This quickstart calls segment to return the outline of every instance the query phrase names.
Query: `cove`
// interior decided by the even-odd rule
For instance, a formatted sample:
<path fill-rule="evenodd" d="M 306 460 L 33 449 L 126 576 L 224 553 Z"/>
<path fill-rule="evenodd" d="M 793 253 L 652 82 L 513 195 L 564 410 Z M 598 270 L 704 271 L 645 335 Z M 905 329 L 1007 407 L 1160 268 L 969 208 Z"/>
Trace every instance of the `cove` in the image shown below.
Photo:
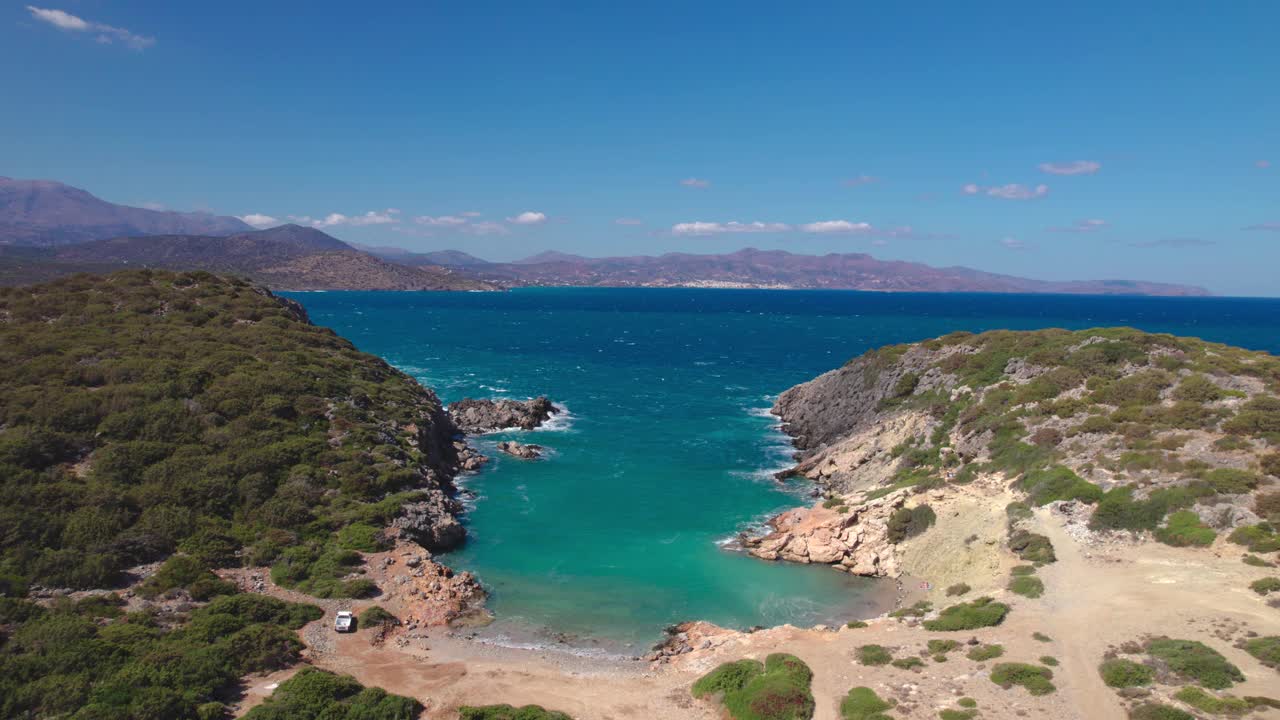
<path fill-rule="evenodd" d="M 569 410 L 547 430 L 486 436 L 472 440 L 494 460 L 485 470 L 463 481 L 469 493 L 468 545 L 442 559 L 455 568 L 473 570 L 491 591 L 490 607 L 499 619 L 481 633 L 498 641 L 517 643 L 564 641 L 576 647 L 634 654 L 657 639 L 664 625 L 702 618 L 727 626 L 830 623 L 883 611 L 888 582 L 851 577 L 828 568 L 767 563 L 727 549 L 725 541 L 780 510 L 810 501 L 806 484 L 779 486 L 770 475 L 789 464 L 790 447 L 766 412 L 776 394 L 880 345 L 924 339 L 957 330 L 1123 325 L 1187 335 L 1276 352 L 1280 300 L 1180 299 L 739 290 L 536 288 L 500 293 L 339 292 L 294 294 L 318 324 L 326 325 L 434 388 L 446 403 L 460 398 L 547 395 Z M 542 461 L 526 462 L 500 455 L 491 446 L 508 438 L 545 445 L 551 453 Z"/>

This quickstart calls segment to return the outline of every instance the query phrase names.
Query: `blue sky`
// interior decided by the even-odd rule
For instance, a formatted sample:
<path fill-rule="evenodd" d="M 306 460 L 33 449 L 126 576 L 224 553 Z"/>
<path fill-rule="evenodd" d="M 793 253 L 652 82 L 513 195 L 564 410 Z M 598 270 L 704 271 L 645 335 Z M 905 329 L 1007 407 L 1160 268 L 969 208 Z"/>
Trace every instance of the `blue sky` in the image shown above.
<path fill-rule="evenodd" d="M 1280 294 L 1280 54 L 1275 41 L 1280 3 L 1078 2 L 1051 10 L 1028 3 L 427 2 L 411 3 L 238 2 L 202 3 L 41 0 L 0 4 L 0 58 L 8 69 L 0 115 L 0 176 L 59 179 L 118 202 L 310 222 L 347 241 L 421 249 L 459 248 L 490 259 L 512 259 L 549 248 L 595 256 L 669 251 L 720 252 L 751 246 L 810 253 L 851 252 L 1054 279 L 1119 277 L 1196 283 L 1227 294 Z"/>

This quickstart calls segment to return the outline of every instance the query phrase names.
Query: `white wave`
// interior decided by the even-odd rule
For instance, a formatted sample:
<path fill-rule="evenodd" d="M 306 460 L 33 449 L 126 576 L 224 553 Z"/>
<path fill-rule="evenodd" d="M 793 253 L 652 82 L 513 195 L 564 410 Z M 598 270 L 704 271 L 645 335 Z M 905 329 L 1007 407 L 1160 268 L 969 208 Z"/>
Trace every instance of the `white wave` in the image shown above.
<path fill-rule="evenodd" d="M 561 403 L 552 403 L 556 411 L 543 424 L 533 430 L 536 432 L 567 432 L 572 431 L 572 427 L 577 418 L 573 414 L 567 406 Z"/>
<path fill-rule="evenodd" d="M 492 636 L 476 636 L 469 641 L 495 647 L 510 649 L 541 652 L 559 653 L 579 657 L 603 660 L 620 661 L 632 660 L 632 655 L 611 652 L 602 648 L 596 648 L 578 647 L 563 643 L 555 642 L 538 642 L 517 640 L 505 635 L 496 635 Z"/>
<path fill-rule="evenodd" d="M 509 389 L 501 387 L 485 385 L 481 384 L 479 387 L 486 390 L 497 393 L 508 393 L 511 391 Z"/>

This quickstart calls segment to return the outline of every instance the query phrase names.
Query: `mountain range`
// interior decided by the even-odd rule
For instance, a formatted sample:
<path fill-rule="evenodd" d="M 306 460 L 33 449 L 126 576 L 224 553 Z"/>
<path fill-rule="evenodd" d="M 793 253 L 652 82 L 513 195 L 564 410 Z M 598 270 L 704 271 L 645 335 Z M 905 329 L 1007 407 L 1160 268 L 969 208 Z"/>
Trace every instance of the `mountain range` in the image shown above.
<path fill-rule="evenodd" d="M 1191 286 L 1131 280 L 1047 281 L 1003 275 L 962 267 L 937 268 L 920 263 L 880 260 L 866 254 L 802 255 L 779 250 L 744 249 L 728 254 L 669 253 L 659 256 L 589 258 L 549 251 L 511 263 L 490 263 L 457 250 L 416 254 L 396 253 L 393 261 L 405 264 L 440 264 L 503 285 L 654 287 L 715 287 L 864 290 L 873 291 L 1119 294 L 1178 296 L 1208 296 L 1206 289 Z"/>
<path fill-rule="evenodd" d="M 259 231 L 235 217 L 136 208 L 107 202 L 79 188 L 52 181 L 0 178 L 0 284 L 25 284 L 80 271 L 104 272 L 123 267 L 148 267 L 179 270 L 201 269 L 245 275 L 274 289 L 485 290 L 525 286 L 710 287 L 892 291 L 1111 294 L 1194 296 L 1210 294 L 1201 287 L 1130 280 L 1045 281 L 998 274 L 962 267 L 938 268 L 914 262 L 880 260 L 862 253 L 815 255 L 749 248 L 726 254 L 669 253 L 665 255 L 591 258 L 549 250 L 514 262 L 490 262 L 457 249 L 419 253 L 396 247 L 353 246 L 313 228 L 287 224 Z"/>
<path fill-rule="evenodd" d="M 250 226 L 237 218 L 201 212 L 176 212 L 133 207 L 106 202 L 84 190 L 49 180 L 21 180 L 0 176 L 0 244 L 15 244 L 37 246 L 56 246 L 121 236 L 176 234 L 225 235 L 253 230 Z"/>

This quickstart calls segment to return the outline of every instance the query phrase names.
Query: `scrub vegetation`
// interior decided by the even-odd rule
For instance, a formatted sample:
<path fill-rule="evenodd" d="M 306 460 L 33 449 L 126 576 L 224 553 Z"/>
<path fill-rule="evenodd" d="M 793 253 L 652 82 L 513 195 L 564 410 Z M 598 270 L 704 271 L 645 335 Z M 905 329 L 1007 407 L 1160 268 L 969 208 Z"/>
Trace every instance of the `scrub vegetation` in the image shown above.
<path fill-rule="evenodd" d="M 220 593 L 206 569 L 242 564 L 271 565 L 275 581 L 318 597 L 357 597 L 371 593 L 371 582 L 349 578 L 363 553 L 385 548 L 382 530 L 425 486 L 439 492 L 435 471 L 448 460 L 421 443 L 415 428 L 427 429 L 441 411 L 436 397 L 409 378 L 326 329 L 309 324 L 301 308 L 242 281 L 200 272 L 176 273 L 127 271 L 105 277 L 77 276 L 40 286 L 0 289 L 0 488 L 7 500 L 0 508 L 0 576 L 7 587 L 103 588 L 119 583 L 124 569 L 182 552 L 187 558 L 166 568 L 147 588 L 158 593 L 180 585 L 203 597 Z"/>

